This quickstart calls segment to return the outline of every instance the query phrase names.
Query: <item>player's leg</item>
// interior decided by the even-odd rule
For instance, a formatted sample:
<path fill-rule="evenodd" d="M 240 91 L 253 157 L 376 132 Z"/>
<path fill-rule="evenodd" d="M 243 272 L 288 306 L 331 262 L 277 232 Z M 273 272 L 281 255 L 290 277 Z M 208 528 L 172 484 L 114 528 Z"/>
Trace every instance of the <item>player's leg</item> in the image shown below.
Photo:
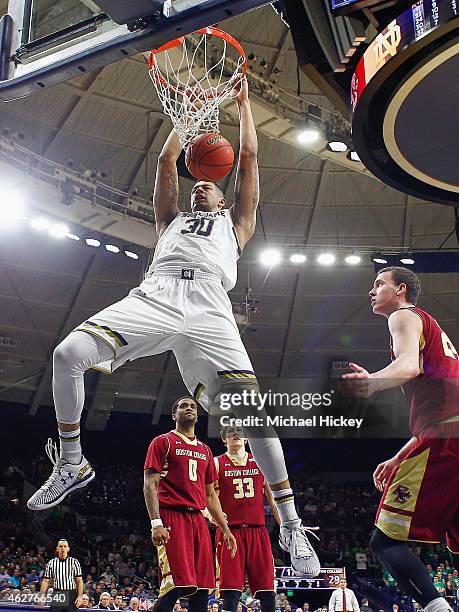
<path fill-rule="evenodd" d="M 198 589 L 194 594 L 188 597 L 188 612 L 207 612 L 208 608 L 208 594 L 209 594 L 207 589 Z"/>
<path fill-rule="evenodd" d="M 274 563 L 271 551 L 271 543 L 265 526 L 246 528 L 245 533 L 246 545 L 247 553 L 246 566 L 249 585 L 254 597 L 260 600 L 261 608 L 264 612 L 275 612 L 275 587 L 274 580 L 275 576 Z"/>
<path fill-rule="evenodd" d="M 222 612 L 236 612 L 241 596 L 241 591 L 237 590 L 232 590 L 226 589 L 228 590 L 222 591 L 221 595 L 223 600 L 222 607 Z"/>
<path fill-rule="evenodd" d="M 370 542 L 372 549 L 379 560 L 397 581 L 402 589 L 419 603 L 428 612 L 439 612 L 443 610 L 450 610 L 450 606 L 444 598 L 440 597 L 425 566 L 415 554 L 410 550 L 408 543 L 391 539 L 376 527 Z M 428 608 L 428 604 L 435 602 L 432 607 Z"/>
<path fill-rule="evenodd" d="M 159 596 L 155 603 L 153 607 L 153 612 L 172 612 L 172 611 L 177 600 L 186 595 L 188 589 L 178 588 L 173 588 L 165 594 Z"/>
<path fill-rule="evenodd" d="M 221 400 L 225 397 L 234 416 L 243 417 L 250 415 L 262 417 L 259 387 L 249 358 L 240 337 L 228 297 L 221 285 L 194 281 L 201 284 L 201 288 L 196 289 L 188 295 L 185 337 L 182 345 L 175 351 L 180 371 L 189 390 L 197 395 L 196 399 L 209 411 L 223 415 Z M 262 427 L 254 426 L 245 427 L 251 450 L 259 466 L 272 489 L 282 522 L 280 541 L 281 546 L 291 554 L 293 568 L 305 574 L 316 576 L 320 570 L 320 563 L 295 508 L 294 496 L 289 482 L 282 447 L 274 428 L 266 424 Z M 245 403 L 241 405 L 240 398 L 244 398 Z"/>
<path fill-rule="evenodd" d="M 157 546 L 159 572 L 161 581 L 159 594 L 160 612 L 171 612 L 176 600 L 180 597 L 188 597 L 194 594 L 199 587 L 198 580 L 196 573 L 195 554 L 195 513 L 175 511 L 167 508 L 160 508 L 160 515 L 165 528 L 169 530 L 170 538 L 166 545 Z M 214 588 L 213 570 L 208 588 Z M 199 513 L 204 523 L 210 541 L 210 537 L 203 515 Z M 204 545 L 206 534 L 202 533 Z M 174 597 L 168 595 L 174 591 Z M 172 602 L 172 607 L 166 607 Z"/>
<path fill-rule="evenodd" d="M 80 418 L 84 403 L 84 372 L 89 368 L 113 356 L 113 350 L 101 340 L 80 331 L 72 334 L 63 341 L 56 349 L 53 356 L 53 366 L 54 370 L 53 387 L 60 444 L 60 455 L 55 444 L 49 438 L 46 448 L 47 454 L 54 466 L 52 473 L 46 482 L 32 495 L 27 504 L 30 509 L 37 510 L 49 508 L 59 503 L 68 493 L 89 483 L 95 476 L 94 470 L 82 454 L 80 439 Z"/>
<path fill-rule="evenodd" d="M 379 506 L 376 522 L 376 528 L 371 541 L 371 545 L 377 557 L 407 593 L 416 599 L 427 612 L 439 612 L 452 609 L 448 603 L 434 587 L 426 568 L 408 547 L 408 541 L 440 542 L 452 522 L 457 506 L 457 487 L 450 481 L 451 474 L 459 474 L 458 440 L 445 438 L 429 439 L 425 438 L 420 440 L 390 477 Z M 452 484 L 438 495 L 438 482 L 444 482 L 447 478 Z"/>
<path fill-rule="evenodd" d="M 217 530 L 215 540 L 216 548 L 217 578 L 217 584 L 218 592 L 223 601 L 222 611 L 227 612 L 236 612 L 245 582 L 246 560 L 247 553 L 244 540 L 241 533 L 244 528 L 236 527 L 231 529 L 237 543 L 237 552 L 234 558 L 231 557 L 231 553 L 227 548 L 223 539 L 221 530 Z"/>
<path fill-rule="evenodd" d="M 57 346 L 53 355 L 53 391 L 60 442 L 60 453 L 50 440 L 47 445 L 47 453 L 54 466 L 51 476 L 28 501 L 28 508 L 36 510 L 49 508 L 59 503 L 70 492 L 85 485 L 94 478 L 94 472 L 82 453 L 80 438 L 80 420 L 85 398 L 84 375 L 88 369 L 95 368 L 109 374 L 125 362 L 142 356 L 155 354 L 173 348 L 173 335 L 181 326 L 182 320 L 177 314 L 177 291 L 174 283 L 163 281 L 161 288 L 161 302 L 152 298 L 147 300 L 140 296 L 131 294 L 119 302 L 105 309 L 80 325 Z M 168 308 L 168 303 L 174 304 L 174 309 Z"/>
<path fill-rule="evenodd" d="M 183 536 L 183 541 L 189 541 L 190 566 L 194 574 L 198 592 L 192 597 L 195 597 L 194 606 L 196 612 L 207 612 L 207 594 L 215 590 L 215 564 L 212 543 L 206 521 L 201 511 L 191 514 L 192 526 Z M 206 593 L 205 607 L 199 608 L 202 604 L 202 590 Z M 190 596 L 190 604 L 192 598 Z"/>
<path fill-rule="evenodd" d="M 275 591 L 258 591 L 256 597 L 260 602 L 260 606 L 263 612 L 275 612 Z"/>

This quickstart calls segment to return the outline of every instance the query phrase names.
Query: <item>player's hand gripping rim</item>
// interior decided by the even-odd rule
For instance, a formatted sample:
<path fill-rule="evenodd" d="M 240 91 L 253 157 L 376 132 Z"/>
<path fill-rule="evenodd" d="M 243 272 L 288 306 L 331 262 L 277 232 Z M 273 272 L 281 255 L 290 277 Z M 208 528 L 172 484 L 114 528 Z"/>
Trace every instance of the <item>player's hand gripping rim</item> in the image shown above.
<path fill-rule="evenodd" d="M 240 73 L 236 73 L 231 80 L 230 84 L 232 88 L 230 93 L 230 97 L 240 104 L 249 100 L 249 96 L 248 83 L 246 75 Z"/>
<path fill-rule="evenodd" d="M 166 528 L 161 525 L 152 528 L 151 533 L 151 537 L 152 541 L 155 546 L 159 546 L 166 545 L 170 538 L 170 528 Z"/>
<path fill-rule="evenodd" d="M 225 543 L 227 547 L 231 552 L 231 557 L 234 558 L 236 554 L 237 550 L 237 542 L 235 537 L 228 528 L 223 532 L 223 538 Z"/>

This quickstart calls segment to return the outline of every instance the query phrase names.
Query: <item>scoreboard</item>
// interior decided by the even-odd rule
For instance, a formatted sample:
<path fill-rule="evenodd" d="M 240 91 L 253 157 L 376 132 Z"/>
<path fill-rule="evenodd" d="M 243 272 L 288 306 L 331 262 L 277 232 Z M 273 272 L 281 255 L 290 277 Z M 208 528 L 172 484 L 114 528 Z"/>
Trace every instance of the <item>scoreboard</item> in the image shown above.
<path fill-rule="evenodd" d="M 275 573 L 277 589 L 299 590 L 314 589 L 335 589 L 339 587 L 340 579 L 346 577 L 345 572 L 345 568 L 321 568 L 320 574 L 315 578 L 306 578 L 298 574 L 290 567 L 275 567 Z"/>
<path fill-rule="evenodd" d="M 382 4 L 384 0 L 330 0 L 330 7 L 333 12 L 344 13 L 349 13 L 356 10 L 369 7 L 374 6 L 378 4 Z"/>
<path fill-rule="evenodd" d="M 409 45 L 416 42 L 442 25 L 459 16 L 459 0 L 418 0 L 411 3 L 410 7 L 390 23 L 375 39 L 369 46 L 358 64 L 351 83 L 351 109 L 353 113 L 361 95 L 370 81 L 388 62 Z"/>

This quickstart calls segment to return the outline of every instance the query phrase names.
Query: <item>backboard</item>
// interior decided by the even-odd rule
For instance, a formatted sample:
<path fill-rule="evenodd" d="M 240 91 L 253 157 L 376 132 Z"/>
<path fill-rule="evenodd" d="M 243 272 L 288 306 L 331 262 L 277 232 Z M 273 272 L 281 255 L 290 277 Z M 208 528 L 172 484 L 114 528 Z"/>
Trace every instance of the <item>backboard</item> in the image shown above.
<path fill-rule="evenodd" d="M 265 0 L 129 0 L 59 0 L 8 0 L 8 13 L 0 20 L 0 99 L 10 100 L 22 97 L 135 54 L 160 46 L 180 36 L 188 34 L 200 28 L 221 22 L 228 18 L 269 3 Z"/>

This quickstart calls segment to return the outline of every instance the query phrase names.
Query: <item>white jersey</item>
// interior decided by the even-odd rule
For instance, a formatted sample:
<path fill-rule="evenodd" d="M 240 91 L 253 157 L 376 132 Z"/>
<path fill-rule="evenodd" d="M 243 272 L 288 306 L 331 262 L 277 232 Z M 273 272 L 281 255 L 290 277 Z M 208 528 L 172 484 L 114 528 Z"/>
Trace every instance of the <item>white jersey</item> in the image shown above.
<path fill-rule="evenodd" d="M 196 268 L 219 276 L 226 291 L 230 291 L 235 286 L 237 279 L 237 261 L 241 253 L 238 243 L 235 229 L 228 209 L 215 212 L 206 212 L 200 211 L 179 213 L 161 235 L 156 246 L 152 263 L 147 273 L 148 278 L 153 272 L 175 267 Z"/>

